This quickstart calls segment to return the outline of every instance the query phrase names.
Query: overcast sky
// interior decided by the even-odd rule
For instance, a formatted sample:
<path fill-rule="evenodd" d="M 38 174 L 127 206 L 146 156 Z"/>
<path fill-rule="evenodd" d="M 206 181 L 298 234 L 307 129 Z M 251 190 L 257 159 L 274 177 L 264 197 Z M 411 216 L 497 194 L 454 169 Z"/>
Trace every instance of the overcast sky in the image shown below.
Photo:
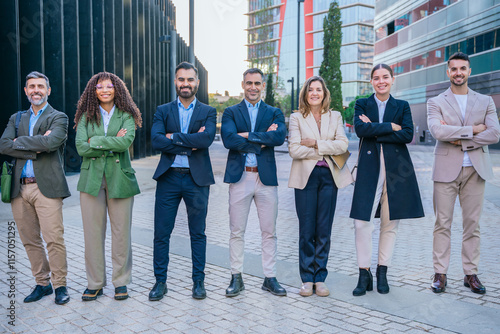
<path fill-rule="evenodd" d="M 242 74 L 247 67 L 246 57 L 247 49 L 245 45 L 247 40 L 245 28 L 247 28 L 247 16 L 243 15 L 248 11 L 248 0 L 195 0 L 195 54 L 208 71 L 209 93 L 213 93 L 217 91 L 223 95 L 226 89 L 232 95 L 238 95 L 241 91 Z M 189 45 L 189 0 L 172 0 L 177 10 L 177 30 Z"/>

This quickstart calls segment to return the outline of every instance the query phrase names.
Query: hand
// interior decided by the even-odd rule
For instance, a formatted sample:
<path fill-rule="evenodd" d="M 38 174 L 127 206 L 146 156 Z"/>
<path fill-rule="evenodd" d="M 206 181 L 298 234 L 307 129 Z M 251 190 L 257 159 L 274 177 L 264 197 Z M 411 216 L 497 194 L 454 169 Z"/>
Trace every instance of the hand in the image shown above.
<path fill-rule="evenodd" d="M 400 125 L 393 123 L 391 123 L 392 127 L 393 132 L 394 131 L 398 131 L 402 130 L 402 127 Z"/>
<path fill-rule="evenodd" d="M 13 141 L 14 142 L 18 139 L 16 138 L 14 138 Z"/>
<path fill-rule="evenodd" d="M 266 133 L 267 132 L 272 131 L 276 131 L 278 127 L 278 125 L 274 123 L 267 129 Z"/>
<path fill-rule="evenodd" d="M 477 134 L 482 132 L 486 130 L 487 128 L 485 124 L 477 124 L 479 125 L 474 125 L 473 128 L 473 134 Z"/>
<path fill-rule="evenodd" d="M 300 145 L 302 145 L 308 147 L 315 148 L 317 145 L 317 143 L 315 139 L 305 138 L 301 140 Z"/>
<path fill-rule="evenodd" d="M 89 136 L 88 140 L 88 143 L 90 143 L 91 138 Z"/>
<path fill-rule="evenodd" d="M 444 120 L 440 120 L 440 124 L 443 125 L 447 125 L 447 124 Z"/>
<path fill-rule="evenodd" d="M 461 146 L 461 140 L 457 140 L 456 141 L 452 141 L 449 143 L 457 146 Z"/>
<path fill-rule="evenodd" d="M 168 139 L 173 139 L 171 138 L 173 134 L 173 133 L 167 133 L 166 136 Z"/>
<path fill-rule="evenodd" d="M 121 128 L 118 132 L 116 136 L 117 137 L 124 137 L 127 132 L 127 129 L 123 128 Z"/>
<path fill-rule="evenodd" d="M 248 140 L 248 136 L 249 132 L 240 132 L 242 133 L 237 133 L 238 135 L 244 137 L 242 138 L 247 138 Z"/>
<path fill-rule="evenodd" d="M 204 126 L 200 127 L 200 129 L 198 131 L 198 133 L 206 131 L 205 130 L 205 126 Z"/>
<path fill-rule="evenodd" d="M 47 130 L 44 134 L 43 136 L 48 136 L 51 132 L 51 130 Z"/>
<path fill-rule="evenodd" d="M 363 114 L 359 116 L 360 120 L 364 122 L 365 123 L 371 123 L 371 120 L 365 115 Z"/>

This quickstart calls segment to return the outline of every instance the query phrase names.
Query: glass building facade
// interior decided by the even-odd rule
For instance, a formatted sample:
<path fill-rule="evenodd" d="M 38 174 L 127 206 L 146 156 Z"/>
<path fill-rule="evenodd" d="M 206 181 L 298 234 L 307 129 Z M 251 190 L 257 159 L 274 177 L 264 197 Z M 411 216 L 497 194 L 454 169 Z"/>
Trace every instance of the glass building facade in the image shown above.
<path fill-rule="evenodd" d="M 469 87 L 480 93 L 492 96 L 499 112 L 500 99 L 500 0 L 428 0 L 412 2 L 401 0 L 378 0 L 376 4 L 375 27 L 375 48 L 374 63 L 385 63 L 393 68 L 396 78 L 392 91 L 393 96 L 407 101 L 411 104 L 417 142 L 432 142 L 427 130 L 426 113 L 426 101 L 446 90 L 450 85 L 446 73 L 447 61 L 452 54 L 459 51 L 466 53 L 470 56 L 472 73 L 469 79 Z"/>
<path fill-rule="evenodd" d="M 288 79 L 296 78 L 297 70 L 297 40 L 298 2 L 287 0 L 250 0 L 248 16 L 248 61 L 250 65 L 262 68 L 265 73 L 271 72 L 276 73 L 287 92 L 291 91 L 291 85 L 286 83 Z M 371 87 L 369 83 L 369 74 L 373 61 L 375 36 L 373 27 L 375 10 L 375 0 L 338 0 L 341 13 L 342 27 L 341 67 L 343 81 L 342 86 L 343 102 L 345 106 L 357 96 L 371 92 Z M 300 29 L 300 84 L 313 75 L 318 75 L 323 57 L 323 23 L 332 0 L 305 0 L 301 6 Z"/>

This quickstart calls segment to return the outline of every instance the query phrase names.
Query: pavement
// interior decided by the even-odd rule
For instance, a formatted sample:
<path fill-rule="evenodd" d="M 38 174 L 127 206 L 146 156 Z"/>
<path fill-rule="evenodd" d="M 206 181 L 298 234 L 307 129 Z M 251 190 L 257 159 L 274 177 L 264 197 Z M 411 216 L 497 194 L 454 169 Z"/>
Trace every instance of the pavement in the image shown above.
<path fill-rule="evenodd" d="M 463 286 L 463 272 L 461 266 L 461 212 L 457 201 L 452 230 L 452 255 L 446 293 L 434 294 L 429 288 L 432 274 L 432 234 L 434 222 L 431 173 L 433 157 L 433 147 L 409 145 L 418 179 L 426 217 L 401 221 L 393 262 L 387 273 L 391 290 L 386 296 L 372 291 L 361 297 L 352 296 L 358 273 L 355 252 L 353 222 L 348 217 L 352 198 L 353 186 L 339 190 L 326 283 L 331 291 L 330 297 L 301 297 L 298 293 L 301 284 L 298 269 L 298 222 L 295 210 L 294 191 L 287 186 L 291 160 L 284 145 L 276 154 L 279 182 L 279 209 L 277 225 L 278 245 L 278 279 L 287 290 L 287 297 L 278 297 L 261 290 L 263 278 L 260 254 L 260 232 L 255 208 L 251 208 L 246 235 L 244 279 L 246 290 L 234 298 L 225 298 L 225 290 L 230 281 L 229 256 L 228 186 L 223 180 L 227 151 L 218 140 L 210 149 L 216 184 L 211 186 L 206 231 L 207 237 L 206 300 L 191 299 L 191 259 L 185 206 L 181 204 L 171 242 L 171 257 L 168 276 L 168 293 L 160 302 L 150 302 L 147 295 L 154 283 L 152 259 L 155 181 L 151 179 L 160 156 L 155 156 L 133 161 L 141 191 L 135 198 L 132 229 L 133 245 L 133 282 L 128 286 L 130 298 L 124 301 L 113 300 L 114 288 L 111 282 L 110 235 L 106 243 L 108 285 L 104 289 L 104 295 L 92 302 L 81 302 L 81 295 L 86 287 L 83 234 L 78 193 L 76 189 L 78 174 L 67 176 L 73 195 L 65 200 L 63 206 L 68 265 L 68 285 L 71 301 L 62 307 L 54 303 L 54 294 L 27 305 L 22 301 L 35 285 L 25 251 L 17 235 L 12 236 L 13 220 L 9 204 L 0 203 L 0 234 L 5 238 L 0 247 L 0 332 L 15 333 L 280 333 L 500 333 L 500 315 L 500 151 L 491 151 L 496 179 L 487 184 L 481 226 L 481 257 L 479 276 L 488 292 L 479 296 Z M 351 157 L 348 163 L 352 166 L 356 161 L 358 141 L 352 141 L 350 145 Z M 378 230 L 375 228 L 373 248 L 377 249 Z M 375 250 L 372 271 L 376 268 Z"/>

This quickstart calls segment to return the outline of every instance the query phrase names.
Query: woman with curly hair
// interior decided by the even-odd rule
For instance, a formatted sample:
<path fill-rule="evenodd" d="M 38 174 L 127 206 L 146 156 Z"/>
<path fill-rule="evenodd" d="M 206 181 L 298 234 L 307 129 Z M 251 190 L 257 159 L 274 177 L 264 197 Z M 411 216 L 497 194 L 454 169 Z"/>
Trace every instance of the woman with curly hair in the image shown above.
<path fill-rule="evenodd" d="M 112 280 L 115 290 L 115 300 L 128 299 L 127 285 L 131 282 L 132 255 L 131 248 L 131 226 L 134 195 L 140 193 L 134 170 L 131 166 L 129 148 L 135 137 L 135 129 L 143 124 L 141 115 L 124 82 L 113 73 L 101 72 L 91 77 L 79 101 L 75 117 L 76 137 L 76 147 L 79 155 L 83 158 L 77 190 L 80 191 L 80 200 L 84 233 L 86 270 L 88 285 L 82 296 L 82 300 L 87 301 L 94 300 L 103 293 L 103 288 L 106 284 L 105 256 L 104 255 L 107 217 L 106 212 L 109 216 L 112 235 L 112 263 L 113 267 Z"/>

